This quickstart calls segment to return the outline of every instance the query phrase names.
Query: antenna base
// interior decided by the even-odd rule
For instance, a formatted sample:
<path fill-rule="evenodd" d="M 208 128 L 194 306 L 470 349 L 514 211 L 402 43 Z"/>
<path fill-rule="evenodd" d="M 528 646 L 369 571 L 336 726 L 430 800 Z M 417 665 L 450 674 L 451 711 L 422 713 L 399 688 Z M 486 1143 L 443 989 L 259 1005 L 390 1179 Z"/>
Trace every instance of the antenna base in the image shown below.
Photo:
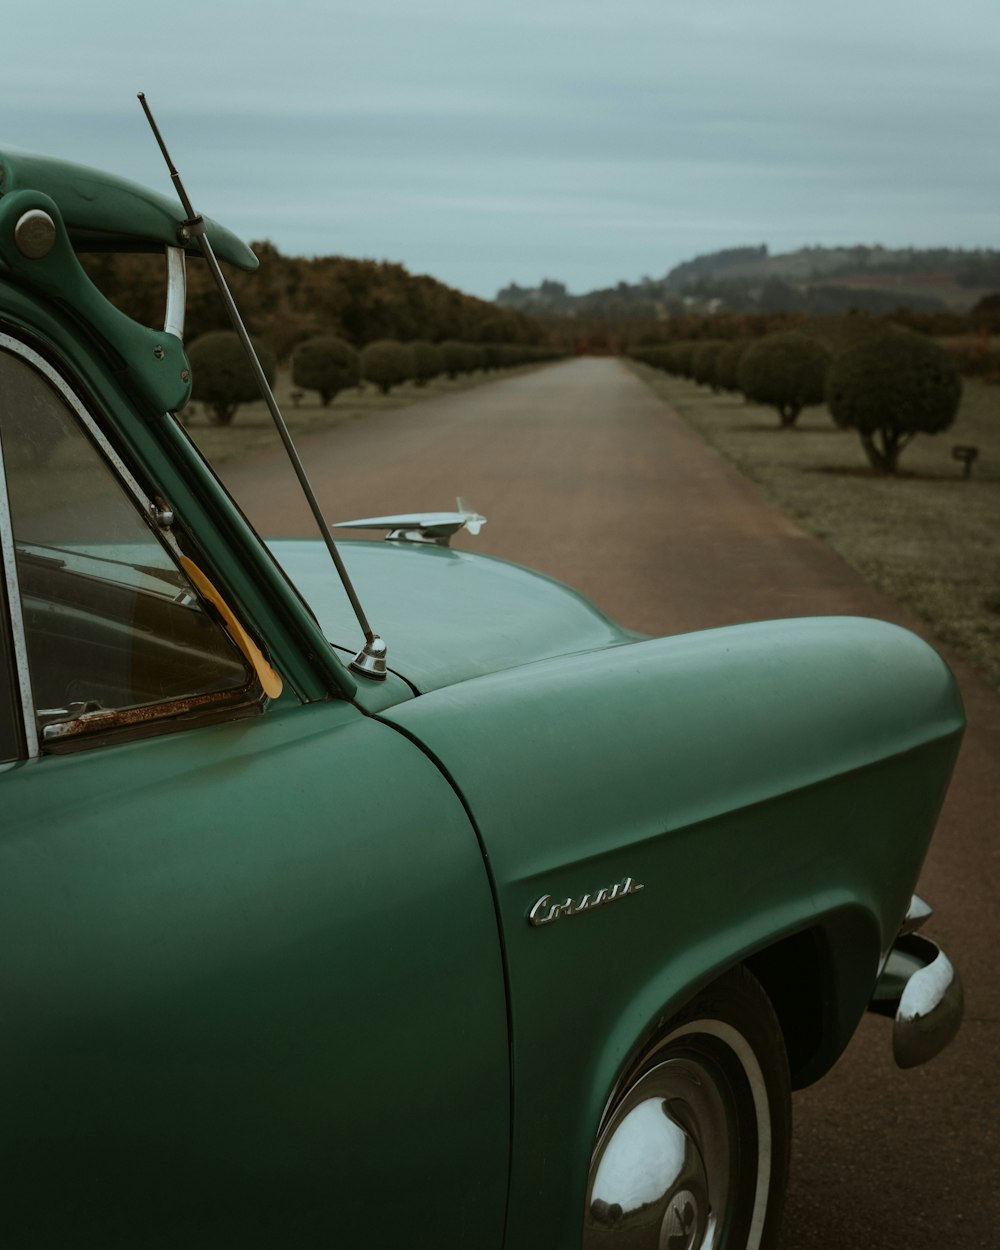
<path fill-rule="evenodd" d="M 387 653 L 387 647 L 383 640 L 377 635 L 373 635 L 349 664 L 349 669 L 361 676 L 374 680 L 385 680 L 387 675 L 386 661 Z"/>

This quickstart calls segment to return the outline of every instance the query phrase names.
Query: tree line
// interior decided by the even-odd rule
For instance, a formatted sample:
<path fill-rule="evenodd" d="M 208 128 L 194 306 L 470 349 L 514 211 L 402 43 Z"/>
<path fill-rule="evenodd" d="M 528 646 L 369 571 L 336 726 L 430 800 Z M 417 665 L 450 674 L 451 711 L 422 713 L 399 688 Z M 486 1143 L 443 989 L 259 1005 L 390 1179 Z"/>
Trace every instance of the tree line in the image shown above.
<path fill-rule="evenodd" d="M 497 294 L 497 304 L 536 315 L 619 318 L 663 318 L 688 311 L 713 312 L 720 309 L 748 313 L 846 314 L 855 309 L 881 314 L 894 312 L 899 305 L 941 315 L 968 307 L 976 292 L 1000 289 L 1000 251 L 989 249 L 927 248 L 867 246 L 833 247 L 811 246 L 772 256 L 765 244 L 725 249 L 696 257 L 674 267 L 662 278 L 643 277 L 634 283 L 624 282 L 578 295 L 571 294 L 562 282 L 547 278 L 534 288 L 511 283 Z"/>
<path fill-rule="evenodd" d="M 302 340 L 291 352 L 290 369 L 293 403 L 297 405 L 307 391 L 315 391 L 323 408 L 328 406 L 342 390 L 370 385 L 386 396 L 396 387 L 410 382 L 421 388 L 441 375 L 453 379 L 480 371 L 484 373 L 553 359 L 560 354 L 555 349 L 531 344 L 488 343 L 476 344 L 451 339 L 435 344 L 423 339 L 405 342 L 393 339 L 377 339 L 358 350 L 334 335 L 324 334 Z M 230 425 L 240 405 L 259 399 L 258 383 L 238 338 L 234 331 L 212 330 L 191 340 L 186 350 L 192 371 L 192 399 L 203 403 L 211 421 L 219 425 Z M 253 345 L 266 380 L 273 387 L 279 366 L 274 352 L 259 338 Z"/>
<path fill-rule="evenodd" d="M 269 242 L 251 244 L 261 264 L 252 275 L 223 265 L 247 328 L 283 361 L 288 359 L 297 344 L 320 334 L 334 335 L 357 349 L 380 339 L 441 341 L 456 340 L 475 343 L 537 345 L 546 342 L 547 330 L 535 317 L 462 293 L 429 276 L 412 274 L 400 263 L 331 256 L 309 258 L 284 256 Z M 95 253 L 82 258 L 93 281 L 112 302 L 142 324 L 154 326 L 162 323 L 166 284 L 162 257 L 139 254 Z M 199 258 L 188 262 L 187 341 L 230 326 L 206 265 Z"/>
<path fill-rule="evenodd" d="M 742 392 L 747 400 L 774 408 L 783 427 L 792 428 L 804 407 L 825 403 L 836 425 L 857 431 L 869 463 L 879 474 L 896 474 L 901 451 L 920 433 L 936 433 L 948 427 L 957 415 L 963 389 L 957 356 L 937 341 L 910 328 L 892 324 L 868 325 L 840 326 L 840 335 L 832 336 L 801 328 L 775 330 L 757 338 L 679 340 L 669 344 L 634 347 L 629 355 L 643 363 L 718 391 Z"/>

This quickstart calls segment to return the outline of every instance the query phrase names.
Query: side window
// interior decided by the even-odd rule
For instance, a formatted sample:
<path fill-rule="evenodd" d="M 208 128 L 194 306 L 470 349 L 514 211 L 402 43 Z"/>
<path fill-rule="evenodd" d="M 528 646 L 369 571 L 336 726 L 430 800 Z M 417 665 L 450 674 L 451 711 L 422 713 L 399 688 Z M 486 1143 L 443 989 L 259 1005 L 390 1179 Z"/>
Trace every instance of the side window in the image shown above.
<path fill-rule="evenodd" d="M 31 691 L 40 738 L 51 740 L 94 729 L 148 721 L 179 710 L 171 704 L 207 701 L 248 686 L 253 678 L 239 650 L 212 616 L 140 510 L 137 502 L 56 386 L 29 363 L 10 352 L 0 350 L 0 432 Z"/>

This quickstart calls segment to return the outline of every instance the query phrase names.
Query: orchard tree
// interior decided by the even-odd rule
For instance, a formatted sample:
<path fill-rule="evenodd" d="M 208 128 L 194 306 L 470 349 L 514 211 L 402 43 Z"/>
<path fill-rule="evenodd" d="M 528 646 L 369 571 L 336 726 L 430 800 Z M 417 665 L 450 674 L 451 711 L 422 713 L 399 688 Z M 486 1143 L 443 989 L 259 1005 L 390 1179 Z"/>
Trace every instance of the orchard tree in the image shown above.
<path fill-rule="evenodd" d="M 715 393 L 720 388 L 716 375 L 716 366 L 719 355 L 726 345 L 723 340 L 705 340 L 696 344 L 692 352 L 691 361 L 691 374 L 694 381 L 699 384 L 709 386 Z"/>
<path fill-rule="evenodd" d="M 439 347 L 434 344 L 424 340 L 416 340 L 409 344 L 413 362 L 413 374 L 416 384 L 421 387 L 444 371 L 444 361 Z"/>
<path fill-rule="evenodd" d="M 668 362 L 668 346 L 660 344 L 640 344 L 631 348 L 629 352 L 630 357 L 656 369 L 666 370 Z"/>
<path fill-rule="evenodd" d="M 292 356 L 292 381 L 295 386 L 319 392 L 322 406 L 326 408 L 339 391 L 358 384 L 360 373 L 360 363 L 357 351 L 340 338 L 330 335 L 321 335 L 309 339 L 299 344 Z"/>
<path fill-rule="evenodd" d="M 739 378 L 738 373 L 740 361 L 751 345 L 751 340 L 738 339 L 726 343 L 715 359 L 715 382 L 720 389 L 732 392 L 739 391 Z"/>
<path fill-rule="evenodd" d="M 851 347 L 835 360 L 828 376 L 827 401 L 833 420 L 842 427 L 856 429 L 872 468 L 882 474 L 896 474 L 900 453 L 918 433 L 936 433 L 952 425 L 961 400 L 962 386 L 957 360 L 946 349 L 923 334 L 897 326 L 888 326 Z"/>
<path fill-rule="evenodd" d="M 445 372 L 450 379 L 456 379 L 461 372 L 466 371 L 469 366 L 469 355 L 467 351 L 468 344 L 463 341 L 452 339 L 441 342 L 438 346 L 442 357 Z"/>
<path fill-rule="evenodd" d="M 205 404 L 215 424 L 230 425 L 240 404 L 251 402 L 261 397 L 254 373 L 236 333 L 231 331 L 211 331 L 196 338 L 185 350 L 192 370 L 192 398 Z M 268 384 L 273 386 L 276 373 L 276 361 L 273 353 L 255 338 L 253 343 Z"/>
<path fill-rule="evenodd" d="M 692 341 L 683 340 L 669 344 L 667 356 L 667 371 L 676 376 L 690 378 L 692 374 L 693 353 L 697 344 Z"/>
<path fill-rule="evenodd" d="M 393 386 L 401 384 L 413 375 L 413 365 L 412 354 L 407 346 L 397 340 L 380 339 L 366 345 L 361 352 L 361 367 L 363 377 L 376 385 L 383 394 L 388 394 Z"/>
<path fill-rule="evenodd" d="M 1000 333 L 1000 291 L 984 295 L 971 309 L 969 313 L 969 319 L 975 328 L 981 331 L 984 335 Z"/>
<path fill-rule="evenodd" d="M 822 403 L 824 399 L 826 379 L 831 357 L 827 348 L 817 341 L 797 331 L 782 331 L 766 335 L 752 344 L 741 358 L 738 368 L 739 385 L 748 400 L 775 408 L 779 414 L 782 427 L 792 427 L 804 407 Z"/>
<path fill-rule="evenodd" d="M 464 371 L 470 374 L 478 370 L 485 370 L 487 362 L 485 350 L 481 344 L 469 342 L 463 343 Z"/>

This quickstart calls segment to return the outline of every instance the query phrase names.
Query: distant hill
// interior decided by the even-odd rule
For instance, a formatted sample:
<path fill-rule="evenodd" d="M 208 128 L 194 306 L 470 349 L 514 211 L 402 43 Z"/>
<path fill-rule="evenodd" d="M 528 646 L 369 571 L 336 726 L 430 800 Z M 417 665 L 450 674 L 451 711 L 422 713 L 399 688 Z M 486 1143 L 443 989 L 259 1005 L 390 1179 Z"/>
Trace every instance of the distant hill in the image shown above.
<path fill-rule="evenodd" d="M 883 313 L 902 306 L 919 311 L 966 311 L 988 292 L 1000 290 L 1000 251 L 989 249 L 921 249 L 858 245 L 847 247 L 806 246 L 793 252 L 771 255 L 765 244 L 731 248 L 693 258 L 671 269 L 662 279 L 644 278 L 634 284 L 620 282 L 614 287 L 578 295 L 570 294 L 562 283 L 548 278 L 534 289 L 512 284 L 499 292 L 495 301 L 503 307 L 544 315 L 660 318 L 681 311 L 713 311 L 720 308 L 743 312 L 845 313 L 854 308 Z"/>

